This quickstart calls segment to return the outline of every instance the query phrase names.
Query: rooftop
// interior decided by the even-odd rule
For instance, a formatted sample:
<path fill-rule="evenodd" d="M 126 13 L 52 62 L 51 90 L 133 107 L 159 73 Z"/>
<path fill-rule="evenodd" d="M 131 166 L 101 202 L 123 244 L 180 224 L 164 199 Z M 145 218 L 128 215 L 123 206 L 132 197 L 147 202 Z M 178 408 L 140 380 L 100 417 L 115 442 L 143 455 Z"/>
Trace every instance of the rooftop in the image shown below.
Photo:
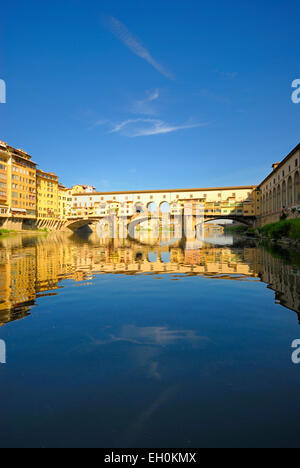
<path fill-rule="evenodd" d="M 257 186 L 250 185 L 248 186 L 240 186 L 226 187 L 204 188 L 198 188 L 178 189 L 156 190 L 132 191 L 127 191 L 105 192 L 94 192 L 90 194 L 88 193 L 82 193 L 74 194 L 74 196 L 92 196 L 99 195 L 103 196 L 108 195 L 136 195 L 143 194 L 166 193 L 164 194 L 170 193 L 174 193 L 197 192 L 219 191 L 244 190 L 256 190 Z"/>
<path fill-rule="evenodd" d="M 283 167 L 286 162 L 298 151 L 300 151 L 300 143 L 279 163 L 276 163 L 272 165 L 273 169 L 273 171 L 260 183 L 259 188 L 272 177 L 276 174 L 281 167 Z"/>

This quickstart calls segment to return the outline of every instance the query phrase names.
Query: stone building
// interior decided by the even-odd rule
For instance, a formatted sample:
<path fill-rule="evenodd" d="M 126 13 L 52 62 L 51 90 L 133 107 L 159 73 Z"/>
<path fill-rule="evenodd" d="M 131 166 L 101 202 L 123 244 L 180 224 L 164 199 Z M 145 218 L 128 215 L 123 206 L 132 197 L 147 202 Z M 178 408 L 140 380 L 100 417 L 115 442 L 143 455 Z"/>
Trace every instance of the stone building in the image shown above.
<path fill-rule="evenodd" d="M 1 141 L 0 142 L 0 225 L 5 228 L 10 229 L 20 229 L 31 226 L 35 222 L 36 216 L 36 168 L 37 164 L 33 162 L 31 156 L 23 150 L 14 148 Z"/>
<path fill-rule="evenodd" d="M 279 163 L 276 163 L 272 165 L 273 170 L 264 180 L 259 186 L 259 188 L 261 195 L 261 215 L 260 224 L 264 225 L 268 223 L 275 222 L 279 220 L 283 209 L 289 209 L 292 215 L 297 216 L 300 209 L 300 143 Z"/>

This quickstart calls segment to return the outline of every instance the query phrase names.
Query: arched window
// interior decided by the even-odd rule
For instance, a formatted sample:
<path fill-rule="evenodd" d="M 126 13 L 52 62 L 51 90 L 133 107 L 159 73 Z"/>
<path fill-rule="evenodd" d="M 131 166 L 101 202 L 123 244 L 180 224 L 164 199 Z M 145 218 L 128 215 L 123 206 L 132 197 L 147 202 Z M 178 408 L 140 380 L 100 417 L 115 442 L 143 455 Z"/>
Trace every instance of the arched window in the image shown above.
<path fill-rule="evenodd" d="M 293 186 L 292 179 L 290 176 L 288 180 L 287 198 L 287 203 L 289 206 L 293 204 Z"/>
<path fill-rule="evenodd" d="M 156 203 L 154 202 L 150 202 L 147 206 L 148 212 L 154 214 L 152 213 L 156 213 L 158 212 L 158 208 Z"/>
<path fill-rule="evenodd" d="M 162 214 L 165 213 L 170 213 L 170 204 L 167 202 L 162 202 L 160 205 L 160 211 Z"/>
<path fill-rule="evenodd" d="M 266 198 L 265 194 L 263 194 L 262 199 L 262 214 L 265 214 L 266 210 Z"/>
<path fill-rule="evenodd" d="M 269 211 L 269 195 L 267 192 L 266 196 L 266 200 L 265 209 L 266 207 L 265 211 L 266 215 Z"/>
<path fill-rule="evenodd" d="M 277 189 L 277 211 L 280 211 L 282 207 L 281 194 L 281 186 L 279 185 Z"/>
<path fill-rule="evenodd" d="M 300 177 L 299 172 L 296 172 L 294 180 L 294 200 L 296 204 L 300 203 Z"/>
<path fill-rule="evenodd" d="M 287 182 L 283 181 L 282 188 L 282 207 L 285 207 L 287 204 L 287 192 L 286 183 Z"/>

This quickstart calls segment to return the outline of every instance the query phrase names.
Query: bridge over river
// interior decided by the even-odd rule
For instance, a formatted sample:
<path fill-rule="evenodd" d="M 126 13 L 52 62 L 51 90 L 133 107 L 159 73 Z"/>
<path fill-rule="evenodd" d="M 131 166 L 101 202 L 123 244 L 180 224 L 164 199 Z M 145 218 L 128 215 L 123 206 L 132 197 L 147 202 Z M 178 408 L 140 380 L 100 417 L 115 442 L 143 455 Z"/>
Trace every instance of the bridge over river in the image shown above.
<path fill-rule="evenodd" d="M 116 224 L 134 225 L 135 227 L 151 218 L 158 219 L 161 224 L 167 215 L 173 225 L 184 215 L 193 217 L 193 228 L 197 224 L 196 217 L 201 213 L 205 222 L 220 219 L 237 221 L 249 225 L 253 225 L 260 214 L 260 193 L 256 186 L 241 186 L 243 187 L 208 188 L 169 190 L 140 191 L 126 192 L 99 192 L 75 194 L 73 197 L 72 216 L 65 220 L 62 225 L 63 229 L 77 230 L 87 225 L 96 225 L 99 221 L 115 219 Z"/>

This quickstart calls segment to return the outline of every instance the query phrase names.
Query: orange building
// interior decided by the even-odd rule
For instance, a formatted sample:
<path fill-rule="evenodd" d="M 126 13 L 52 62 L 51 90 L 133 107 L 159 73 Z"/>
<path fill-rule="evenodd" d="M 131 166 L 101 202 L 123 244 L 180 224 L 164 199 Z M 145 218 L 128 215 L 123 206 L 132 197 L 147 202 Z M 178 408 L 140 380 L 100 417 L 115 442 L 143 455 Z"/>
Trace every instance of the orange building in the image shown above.
<path fill-rule="evenodd" d="M 13 148 L 5 143 L 0 141 L 0 218 L 5 219 L 7 227 L 12 228 L 22 227 L 23 224 L 31 225 L 36 218 L 37 203 L 36 200 L 36 168 L 37 164 L 33 162 L 31 156 L 23 150 Z"/>

